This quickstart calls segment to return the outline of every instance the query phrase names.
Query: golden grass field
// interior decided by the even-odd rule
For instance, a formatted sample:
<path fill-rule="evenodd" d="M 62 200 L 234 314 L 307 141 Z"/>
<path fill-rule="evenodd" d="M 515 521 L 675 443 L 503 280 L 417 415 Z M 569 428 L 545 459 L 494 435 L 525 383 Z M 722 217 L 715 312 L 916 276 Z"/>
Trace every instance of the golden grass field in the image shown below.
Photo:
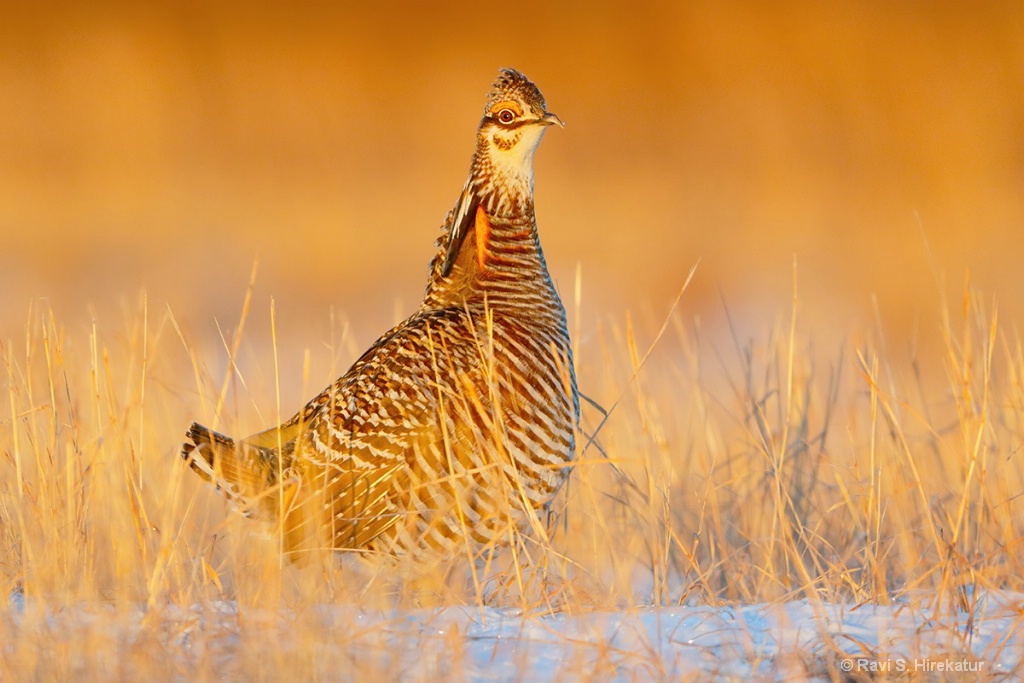
<path fill-rule="evenodd" d="M 184 430 L 193 418 L 236 436 L 274 425 L 337 376 L 383 331 L 415 309 L 439 222 L 461 189 L 482 97 L 499 66 L 516 66 L 533 78 L 567 126 L 544 139 L 536 163 L 540 236 L 570 317 L 581 390 L 610 412 L 592 445 L 581 451 L 567 492 L 565 522 L 543 555 L 549 575 L 506 566 L 481 587 L 454 574 L 431 603 L 509 605 L 528 614 L 798 600 L 890 604 L 947 614 L 970 609 L 977 589 L 1024 592 L 1024 350 L 1020 334 L 1024 301 L 1024 11 L 1017 3 L 783 3 L 665 3 L 632 12 L 618 5 L 385 6 L 181 4 L 10 6 L 0 35 L 0 377 L 0 588 L 27 606 L 22 621 L 0 614 L 0 680 L 301 680 L 430 679 L 440 668 L 410 675 L 385 650 L 329 649 L 313 611 L 324 604 L 376 609 L 422 605 L 425 599 L 345 561 L 297 569 L 281 561 L 272 529 L 235 515 L 177 457 Z M 91 617 L 76 629 L 49 625 L 46 617 L 83 604 Z M 564 680 L 615 678 L 599 661 L 564 671 Z M 281 609 L 290 613 L 288 648 L 264 621 Z M 585 406 L 582 444 L 603 420 L 599 410 Z M 223 601 L 239 607 L 227 623 L 216 614 Z M 841 679 L 821 653 L 820 676 Z M 164 618 L 199 604 L 198 618 Z"/>

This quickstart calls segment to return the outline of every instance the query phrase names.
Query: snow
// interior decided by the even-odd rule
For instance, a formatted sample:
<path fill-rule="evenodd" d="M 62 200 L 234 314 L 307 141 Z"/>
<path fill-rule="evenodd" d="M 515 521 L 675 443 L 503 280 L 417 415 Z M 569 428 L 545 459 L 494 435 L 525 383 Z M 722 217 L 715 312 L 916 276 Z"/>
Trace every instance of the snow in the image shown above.
<path fill-rule="evenodd" d="M 45 614 L 18 592 L 9 596 L 9 610 L 15 630 L 54 639 L 72 638 L 75 632 L 99 628 L 120 630 L 112 636 L 122 642 L 154 628 L 166 647 L 220 670 L 231 681 L 234 661 L 255 647 L 257 651 L 269 647 L 322 661 L 322 677 L 332 680 L 342 662 L 351 675 L 352 666 L 384 667 L 404 680 L 534 681 L 589 680 L 830 680 L 845 673 L 916 672 L 934 676 L 963 671 L 1006 679 L 1017 676 L 1024 653 L 1024 636 L 1021 631 L 1024 594 L 978 592 L 970 612 L 947 607 L 937 611 L 904 603 L 885 605 L 791 601 L 786 603 L 713 606 L 646 607 L 615 611 L 526 615 L 514 610 L 492 607 L 453 607 L 406 610 L 370 610 L 352 606 L 321 605 L 298 612 L 241 608 L 235 602 L 217 602 L 181 607 L 170 605 L 148 611 L 140 606 L 115 619 L 113 606 L 80 605 Z M 188 679 L 180 670 L 168 680 Z"/>

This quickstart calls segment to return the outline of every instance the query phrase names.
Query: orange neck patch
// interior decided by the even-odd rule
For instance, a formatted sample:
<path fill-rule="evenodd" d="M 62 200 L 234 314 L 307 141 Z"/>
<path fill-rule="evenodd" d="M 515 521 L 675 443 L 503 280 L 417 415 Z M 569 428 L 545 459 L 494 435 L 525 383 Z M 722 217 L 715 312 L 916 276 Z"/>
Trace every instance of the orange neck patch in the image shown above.
<path fill-rule="evenodd" d="M 483 207 L 478 206 L 475 217 L 474 230 L 477 255 L 477 262 L 480 269 L 484 268 L 486 259 L 491 226 Z"/>

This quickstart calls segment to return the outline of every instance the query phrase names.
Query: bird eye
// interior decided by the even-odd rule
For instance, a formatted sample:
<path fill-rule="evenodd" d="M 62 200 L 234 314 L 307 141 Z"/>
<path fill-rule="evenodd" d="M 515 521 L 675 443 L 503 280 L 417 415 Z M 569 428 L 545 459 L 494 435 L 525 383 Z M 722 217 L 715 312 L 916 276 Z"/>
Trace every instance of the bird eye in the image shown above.
<path fill-rule="evenodd" d="M 497 115 L 498 120 L 503 123 L 507 124 L 512 122 L 516 117 L 516 113 L 509 109 L 502 109 Z"/>

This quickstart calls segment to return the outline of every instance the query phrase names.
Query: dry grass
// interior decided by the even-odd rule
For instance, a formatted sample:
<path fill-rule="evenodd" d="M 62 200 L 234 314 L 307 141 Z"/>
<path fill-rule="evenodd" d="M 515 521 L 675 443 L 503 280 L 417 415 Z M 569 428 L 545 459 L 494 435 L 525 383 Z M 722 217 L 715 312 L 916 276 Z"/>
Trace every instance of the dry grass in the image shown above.
<path fill-rule="evenodd" d="M 656 605 L 786 601 L 886 603 L 897 600 L 953 618 L 958 608 L 971 610 L 976 588 L 1022 591 L 1023 472 L 1017 461 L 1024 438 L 1024 350 L 1012 324 L 999 319 L 997 306 L 968 288 L 962 302 L 942 303 L 943 327 L 919 333 L 943 351 L 929 356 L 887 349 L 883 329 L 866 330 L 866 339 L 823 355 L 814 348 L 814 322 L 800 319 L 798 298 L 762 338 L 746 339 L 747 330 L 718 338 L 685 313 L 686 301 L 664 321 L 638 327 L 629 316 L 575 331 L 581 388 L 610 412 L 594 441 L 581 453 L 566 496 L 567 511 L 545 557 L 547 576 L 497 569 L 481 589 L 467 591 L 458 571 L 446 578 L 441 603 L 474 604 L 480 597 L 540 614 L 556 609 L 574 612 Z M 326 604 L 371 608 L 417 604 L 416 595 L 347 561 L 296 569 L 281 560 L 273 533 L 234 514 L 184 466 L 177 454 L 183 429 L 191 418 L 220 417 L 223 428 L 239 433 L 269 425 L 296 406 L 282 405 L 282 383 L 309 396 L 336 374 L 354 352 L 343 328 L 325 344 L 284 348 L 274 330 L 244 329 L 245 314 L 218 348 L 142 297 L 124 310 L 122 320 L 96 319 L 89 328 L 67 329 L 42 303 L 31 306 L 21 335 L 2 340 L 6 411 L 0 422 L 0 586 L 27 605 L 24 619 L 45 628 L 21 629 L 8 614 L 0 618 L 0 680 L 221 679 L 314 680 L 332 671 L 359 678 L 407 675 L 382 647 L 344 646 L 361 636 L 358 621 L 330 632 L 330 649 L 315 609 Z M 84 606 L 93 619 L 72 629 L 45 620 L 71 606 Z M 276 358 L 302 358 L 301 379 L 282 377 Z M 583 444 L 603 420 L 598 409 L 585 408 Z M 289 613 L 286 647 L 272 614 Z M 238 613 L 219 612 L 220 600 L 237 602 Z M 422 662 L 424 679 L 440 670 L 437 662 Z M 187 620 L 162 618 L 194 606 Z M 602 678 L 600 666 L 576 673 Z M 466 646 L 454 631 L 451 648 Z"/>

